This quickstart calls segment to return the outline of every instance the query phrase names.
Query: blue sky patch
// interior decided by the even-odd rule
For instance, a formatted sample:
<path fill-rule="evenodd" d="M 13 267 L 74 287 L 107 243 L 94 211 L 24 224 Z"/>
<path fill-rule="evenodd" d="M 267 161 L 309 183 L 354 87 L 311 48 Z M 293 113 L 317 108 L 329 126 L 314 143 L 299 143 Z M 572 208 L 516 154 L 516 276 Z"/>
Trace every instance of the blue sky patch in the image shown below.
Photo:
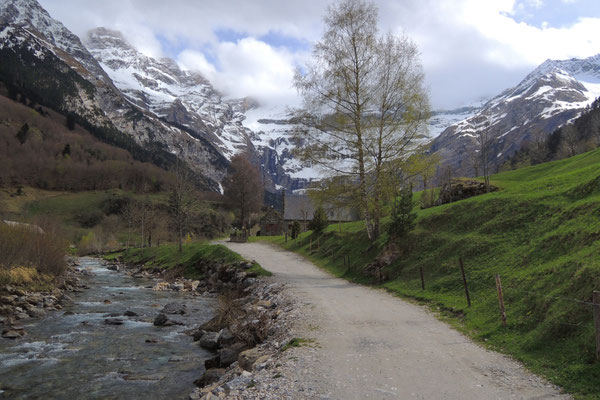
<path fill-rule="evenodd" d="M 523 22 L 539 28 L 545 27 L 561 28 L 568 27 L 574 24 L 582 17 L 600 17 L 600 0 L 573 0 L 569 1 L 561 0 L 518 0 L 515 5 L 515 12 L 508 16 L 518 22 Z"/>

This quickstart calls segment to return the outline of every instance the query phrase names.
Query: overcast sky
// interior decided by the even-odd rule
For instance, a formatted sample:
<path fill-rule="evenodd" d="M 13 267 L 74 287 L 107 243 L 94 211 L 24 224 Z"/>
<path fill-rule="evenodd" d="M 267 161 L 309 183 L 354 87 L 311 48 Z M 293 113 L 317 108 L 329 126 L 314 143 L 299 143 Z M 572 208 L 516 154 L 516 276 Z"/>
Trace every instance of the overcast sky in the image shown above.
<path fill-rule="evenodd" d="M 51 14 L 82 38 L 90 28 L 101 26 L 122 31 L 128 40 L 143 53 L 153 56 L 167 56 L 175 59 L 186 68 L 200 70 L 220 90 L 232 97 L 253 96 L 266 103 L 280 103 L 297 104 L 297 94 L 291 83 L 294 67 L 304 64 L 310 55 L 312 44 L 320 38 L 323 30 L 322 21 L 328 2 L 321 0 L 38 0 Z M 583 58 L 600 53 L 600 0 L 376 0 L 379 10 L 380 30 L 406 34 L 418 44 L 434 109 L 457 107 L 481 98 L 490 97 L 519 82 L 528 72 L 547 59 Z"/>

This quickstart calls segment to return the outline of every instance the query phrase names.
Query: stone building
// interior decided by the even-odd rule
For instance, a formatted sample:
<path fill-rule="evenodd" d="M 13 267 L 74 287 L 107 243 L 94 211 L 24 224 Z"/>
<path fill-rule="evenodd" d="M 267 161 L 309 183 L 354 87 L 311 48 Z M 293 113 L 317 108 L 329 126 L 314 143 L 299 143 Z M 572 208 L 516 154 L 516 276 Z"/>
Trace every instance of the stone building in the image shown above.
<path fill-rule="evenodd" d="M 270 207 L 260 221 L 260 236 L 272 236 L 281 235 L 285 233 L 286 229 L 284 221 L 281 213 L 272 207 Z"/>

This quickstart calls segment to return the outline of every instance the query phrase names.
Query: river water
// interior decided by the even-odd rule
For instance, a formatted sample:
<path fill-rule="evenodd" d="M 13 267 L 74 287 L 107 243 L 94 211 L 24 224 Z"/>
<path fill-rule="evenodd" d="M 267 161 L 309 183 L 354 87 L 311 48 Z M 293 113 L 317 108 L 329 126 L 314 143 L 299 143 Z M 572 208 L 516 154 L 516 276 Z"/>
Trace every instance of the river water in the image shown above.
<path fill-rule="evenodd" d="M 87 269 L 91 274 L 82 279 L 90 288 L 81 293 L 69 294 L 74 300 L 73 304 L 65 306 L 63 310 L 52 312 L 42 319 L 32 320 L 24 324 L 27 335 L 18 340 L 0 339 L 0 389 L 0 399 L 128 399 L 185 399 L 194 388 L 193 381 L 201 376 L 204 370 L 203 362 L 212 355 L 198 346 L 184 331 L 212 318 L 215 301 L 183 292 L 152 291 L 152 279 L 133 278 L 125 274 L 108 270 L 95 258 L 81 258 L 81 269 Z M 164 305 L 171 302 L 187 304 L 188 314 L 168 317 L 184 324 L 183 326 L 155 327 L 152 321 Z M 108 325 L 103 321 L 117 312 L 124 323 L 118 326 Z M 130 317 L 121 316 L 128 309 L 138 315 Z"/>

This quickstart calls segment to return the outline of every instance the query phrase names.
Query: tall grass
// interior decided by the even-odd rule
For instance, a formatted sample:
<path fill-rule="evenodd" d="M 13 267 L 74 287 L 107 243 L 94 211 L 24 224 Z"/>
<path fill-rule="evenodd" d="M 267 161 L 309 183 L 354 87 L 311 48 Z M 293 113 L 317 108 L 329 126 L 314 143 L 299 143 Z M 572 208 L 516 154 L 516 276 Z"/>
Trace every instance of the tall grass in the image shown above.
<path fill-rule="evenodd" d="M 55 276 L 63 274 L 66 268 L 66 262 L 65 257 L 68 247 L 67 241 L 63 238 L 58 225 L 52 221 L 46 220 L 38 220 L 37 225 L 43 228 L 43 233 L 28 225 L 12 226 L 0 223 L 0 271 L 7 272 L 21 267 L 28 268 L 35 268 L 39 274 Z"/>

